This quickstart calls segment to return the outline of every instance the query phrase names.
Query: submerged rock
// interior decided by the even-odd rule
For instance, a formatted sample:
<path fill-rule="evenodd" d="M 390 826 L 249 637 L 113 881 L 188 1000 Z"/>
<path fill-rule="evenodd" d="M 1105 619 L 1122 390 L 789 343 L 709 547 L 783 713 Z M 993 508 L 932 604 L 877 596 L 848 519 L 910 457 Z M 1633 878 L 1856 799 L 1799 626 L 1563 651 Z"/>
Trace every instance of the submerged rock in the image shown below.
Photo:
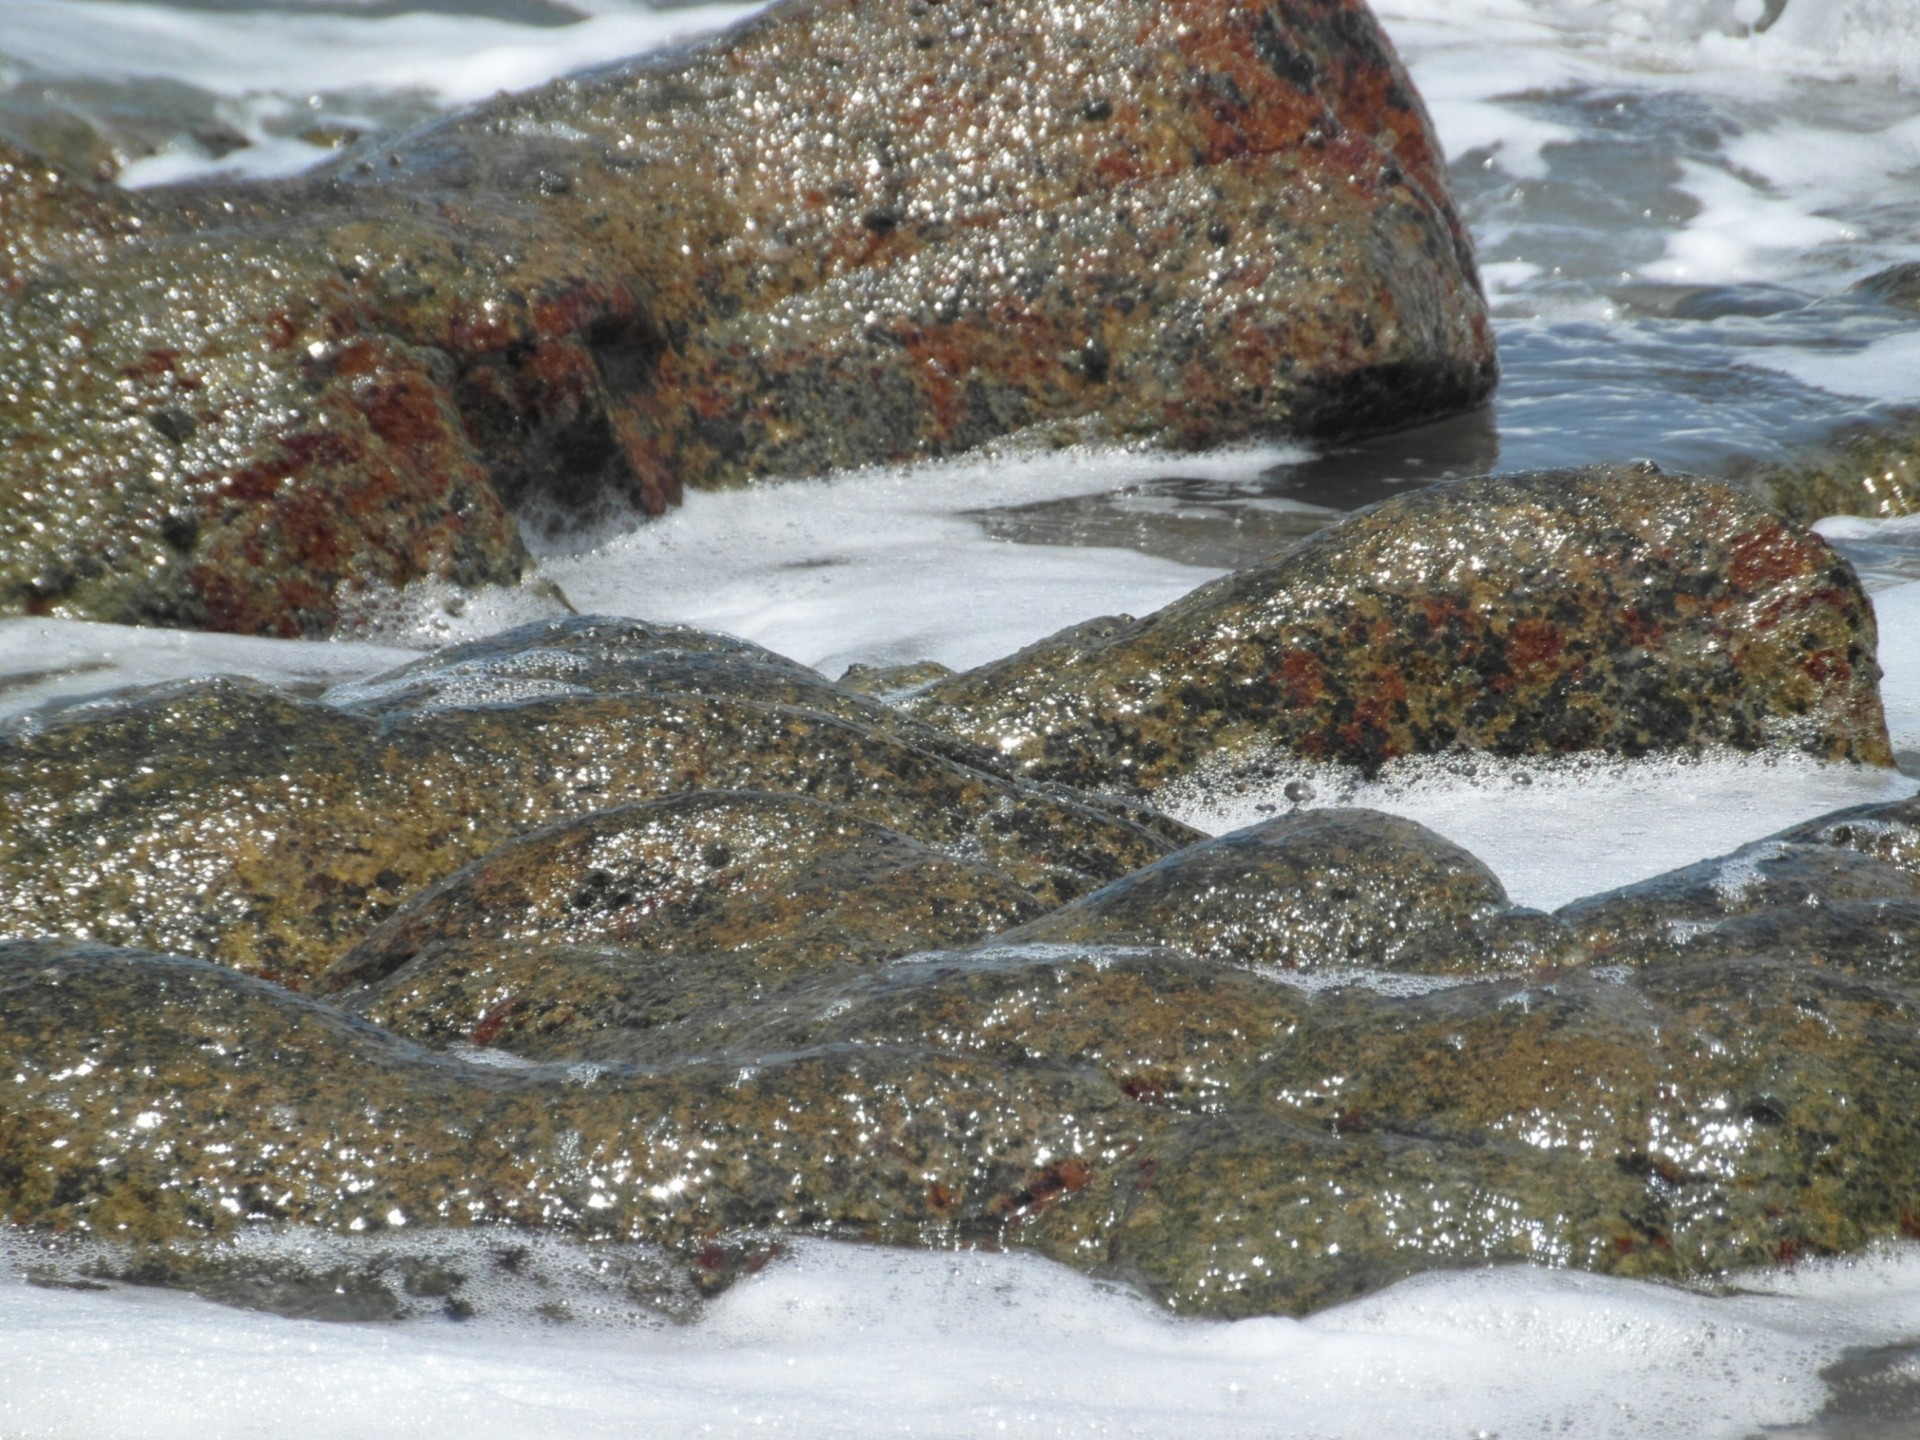
<path fill-rule="evenodd" d="M 1829 515 L 1844 514 L 1886 518 L 1910 514 L 1920 507 L 1920 416 L 1909 413 L 1881 424 L 1848 426 L 1821 444 L 1784 462 L 1744 466 L 1735 475 L 1740 483 L 1762 495 L 1785 514 L 1804 523 Z"/>
<path fill-rule="evenodd" d="M 325 634 L 356 595 L 430 576 L 471 584 L 515 579 L 526 562 L 503 506 L 523 503 L 561 521 L 610 497 L 656 512 L 695 487 L 953 452 L 1023 428 L 1206 445 L 1261 431 L 1335 434 L 1397 426 L 1479 404 L 1495 382 L 1492 340 L 1466 234 L 1451 206 L 1427 118 L 1391 48 L 1360 1 L 1020 6 L 953 0 L 937 8 L 833 1 L 781 6 L 705 46 L 503 99 L 388 143 L 364 142 L 321 171 L 292 180 L 113 196 L 3 155 L 7 267 L 0 290 L 0 610 L 280 634 Z"/>
<path fill-rule="evenodd" d="M 695 790 L 750 790 L 809 796 L 966 861 L 989 865 L 1046 904 L 1062 903 L 1175 849 L 1169 834 L 1039 787 L 1005 779 L 821 711 L 730 696 L 656 692 L 550 697 L 373 719 L 231 679 L 175 685 L 0 732 L 0 801 L 10 821 L 0 832 L 0 935 L 71 935 L 210 958 L 300 987 L 415 892 L 531 828 L 615 806 Z"/>
<path fill-rule="evenodd" d="M 1908 310 L 1920 310 L 1920 263 L 1905 262 L 1884 269 L 1864 278 L 1850 287 L 1851 293 L 1862 295 L 1881 304 Z"/>
<path fill-rule="evenodd" d="M 1789 747 L 1829 758 L 1892 763 L 1877 687 L 1874 617 L 1851 567 L 1826 544 L 1732 486 L 1630 466 L 1485 478 L 1431 487 L 1358 512 L 1277 561 L 1224 577 L 1138 622 L 1082 625 L 1010 657 L 931 685 L 901 703 L 920 717 L 995 750 L 1033 775 L 1083 786 L 1149 792 L 1183 776 L 1257 766 L 1273 752 L 1373 767 L 1398 756 L 1468 748 L 1513 755 L 1606 750 L 1630 755 L 1719 744 Z"/>

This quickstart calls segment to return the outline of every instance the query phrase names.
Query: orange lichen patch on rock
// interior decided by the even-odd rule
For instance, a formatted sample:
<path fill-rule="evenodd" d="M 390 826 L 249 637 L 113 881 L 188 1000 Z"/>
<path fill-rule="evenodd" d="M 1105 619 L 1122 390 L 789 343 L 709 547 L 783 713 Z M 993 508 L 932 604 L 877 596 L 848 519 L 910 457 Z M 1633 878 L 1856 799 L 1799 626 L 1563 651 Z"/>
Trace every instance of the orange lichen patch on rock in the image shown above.
<path fill-rule="evenodd" d="M 1746 591 L 1757 591 L 1786 579 L 1804 568 L 1808 540 L 1805 532 L 1791 531 L 1784 525 L 1777 523 L 1756 529 L 1733 539 L 1726 575 L 1735 588 Z"/>
<path fill-rule="evenodd" d="M 1046 1166 L 1031 1175 L 1015 1190 L 997 1197 L 990 1203 L 989 1213 L 1015 1221 L 1037 1217 L 1068 1196 L 1086 1189 L 1095 1179 L 1095 1171 L 1081 1159 L 1069 1158 Z"/>

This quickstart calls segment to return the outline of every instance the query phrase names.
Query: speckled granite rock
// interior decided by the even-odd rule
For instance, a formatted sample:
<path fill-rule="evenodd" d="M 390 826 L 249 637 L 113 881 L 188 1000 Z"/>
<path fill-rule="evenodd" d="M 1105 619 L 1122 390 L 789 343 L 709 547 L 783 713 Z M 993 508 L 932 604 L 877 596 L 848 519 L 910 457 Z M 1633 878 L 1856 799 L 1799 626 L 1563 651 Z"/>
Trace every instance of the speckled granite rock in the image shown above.
<path fill-rule="evenodd" d="M 840 718 L 970 768 L 1011 779 L 1018 773 L 995 753 L 921 721 L 845 682 L 830 682 L 818 672 L 749 641 L 683 626 L 601 614 L 527 623 L 479 640 L 451 645 L 417 661 L 327 692 L 326 700 L 350 712 L 386 720 L 451 710 L 509 706 L 532 700 L 647 694 L 676 694 L 777 704 Z M 1072 806 L 1089 806 L 1151 831 L 1178 848 L 1201 838 L 1200 833 L 1128 796 L 1053 788 L 1053 793 Z"/>
<path fill-rule="evenodd" d="M 494 940 L 627 946 L 659 955 L 748 956 L 771 978 L 850 962 L 874 963 L 913 951 L 966 944 L 1041 913 L 1043 906 L 1004 874 L 988 866 L 952 858 L 891 829 L 860 821 L 832 806 L 790 795 L 701 791 L 637 805 L 617 807 L 534 832 L 491 852 L 408 902 L 321 977 L 318 989 L 331 992 L 380 981 L 437 943 Z M 514 985 L 504 961 L 485 980 L 466 979 L 463 990 Z M 537 959 L 521 973 L 537 974 Z"/>
<path fill-rule="evenodd" d="M 328 999 L 394 1033 L 433 1049 L 477 1047 L 489 1052 L 484 1058 L 517 1057 L 532 1061 L 592 1059 L 607 1047 L 607 1037 L 651 1036 L 662 1051 L 677 1058 L 715 1048 L 705 1018 L 734 1004 L 752 1004 L 783 987 L 754 951 L 691 955 L 671 946 L 659 951 L 614 944 L 571 944 L 538 939 L 431 941 L 384 979 L 345 985 Z"/>
<path fill-rule="evenodd" d="M 849 720 L 976 769 L 1010 774 L 989 751 L 919 721 L 874 698 L 828 680 L 817 671 L 751 642 L 686 626 L 590 614 L 524 624 L 478 640 L 449 645 L 421 659 L 361 681 L 334 687 L 324 698 L 351 713 L 385 719 L 450 710 L 512 705 L 531 700 L 657 693 L 740 699 L 798 707 Z M 1176 836 L 1184 844 L 1191 832 Z"/>
<path fill-rule="evenodd" d="M 370 1236 L 393 1228 L 506 1224 L 699 1248 L 728 1227 L 781 1226 L 905 1242 L 991 1238 L 1019 1212 L 1049 1165 L 1094 1165 L 1139 1143 L 1138 1108 L 1074 1067 L 1031 1067 L 1016 1073 L 959 1054 L 815 1051 L 757 1065 L 691 1064 L 661 1073 L 559 1067 L 516 1070 L 470 1065 L 422 1050 L 353 1017 L 217 965 L 59 941 L 0 943 L 0 1048 L 12 1069 L 0 1103 L 0 1215 L 15 1224 L 155 1244 L 284 1220 Z"/>
<path fill-rule="evenodd" d="M 839 972 L 733 1011 L 718 1048 L 694 1060 L 684 1050 L 651 1064 L 481 1065 L 423 1050 L 335 1010 L 216 965 L 65 942 L 0 944 L 0 1045 L 16 1078 L 0 1092 L 0 1214 L 16 1225 L 158 1246 L 280 1223 L 354 1234 L 491 1224 L 656 1243 L 688 1256 L 743 1228 L 922 1244 L 1013 1243 L 1139 1285 L 1178 1311 L 1229 1315 L 1310 1310 L 1426 1268 L 1522 1259 L 1673 1279 L 1845 1249 L 1920 1227 L 1920 1027 L 1913 965 L 1864 977 L 1758 955 L 1465 985 L 1397 997 L 1358 987 L 1307 993 L 1236 968 L 1161 951 L 1025 947 Z M 661 1030 L 597 1037 L 660 1044 Z"/>
<path fill-rule="evenodd" d="M 1409 821 L 1366 811 L 1310 811 L 1192 846 L 1035 919 L 1033 901 L 990 873 L 932 856 L 900 837 L 838 820 L 831 834 L 808 830 L 833 813 L 810 802 L 700 794 L 597 814 L 504 846 L 407 905 L 321 977 L 318 988 L 395 1032 L 435 1047 L 468 1042 L 535 1059 L 581 1058 L 645 1063 L 740 1046 L 740 1035 L 762 1035 L 765 1048 L 808 1043 L 802 1033 L 848 997 L 816 993 L 799 982 L 834 965 L 963 947 L 996 929 L 984 952 L 1025 945 L 1146 950 L 1238 966 L 1480 975 L 1536 971 L 1578 959 L 1569 930 L 1543 914 L 1512 911 L 1498 880 L 1470 855 Z M 700 852 L 725 830 L 728 858 L 710 877 Z M 1173 1004 L 1192 976 L 1177 970 L 1154 1007 Z M 782 1031 L 794 995 L 802 1029 Z M 762 875 L 753 856 L 764 850 L 774 859 Z M 695 852 L 662 861 L 665 846 Z M 1103 1051 L 1089 1031 L 1088 1055 Z"/>
<path fill-rule="evenodd" d="M 0 306 L 22 289 L 29 275 L 39 273 L 55 262 L 98 262 L 112 247 L 138 233 L 133 218 L 135 203 L 122 192 L 86 186 L 47 163 L 0 138 Z"/>
<path fill-rule="evenodd" d="M 1450 204 L 1427 118 L 1390 48 L 1360 0 L 1013 5 L 825 2 L 782 6 L 699 49 L 500 100 L 289 181 L 107 196 L 31 162 L 7 162 L 7 266 L 0 287 L 0 610 L 279 634 L 324 634 L 358 596 L 428 576 L 470 584 L 514 579 L 526 563 L 502 502 L 562 517 L 613 496 L 655 512 L 693 486 L 955 451 L 1024 427 L 1207 444 L 1274 429 L 1326 435 L 1398 425 L 1478 404 L 1495 381 L 1492 341 L 1467 238 Z M 84 335 L 89 364 L 71 365 L 68 341 Z"/>
<path fill-rule="evenodd" d="M 0 734 L 0 803 L 10 820 L 0 831 L 0 935 L 66 934 L 205 957 L 302 986 L 413 893 L 530 828 L 621 804 L 699 789 L 763 790 L 810 796 L 967 861 L 990 864 L 1045 903 L 1054 905 L 1135 869 L 1175 848 L 1168 835 L 1043 789 L 1000 778 L 821 711 L 723 695 L 643 693 L 537 699 L 375 720 L 233 680 L 178 685 Z"/>
<path fill-rule="evenodd" d="M 1228 575 L 1138 622 L 1072 630 L 1006 659 L 936 683 L 901 703 L 923 718 L 997 750 L 1032 774 L 1088 787 L 1151 791 L 1205 767 L 1222 774 L 1276 751 L 1370 767 L 1397 756 L 1464 748 L 1520 755 L 1603 749 L 1632 755 L 1716 744 L 1790 747 L 1826 757 L 1892 763 L 1878 692 L 1873 614 L 1850 567 L 1825 543 L 1731 486 L 1630 466 L 1485 478 L 1428 488 L 1356 513 L 1272 564 Z"/>
<path fill-rule="evenodd" d="M 1081 945 L 1150 945 L 1237 964 L 1320 970 L 1348 966 L 1416 973 L 1483 974 L 1520 971 L 1570 959 L 1571 937 L 1545 915 L 1513 912 L 1503 887 L 1486 866 L 1462 849 L 1410 820 L 1365 810 L 1321 809 L 1288 814 L 1184 849 L 1007 933 L 1001 941 Z"/>

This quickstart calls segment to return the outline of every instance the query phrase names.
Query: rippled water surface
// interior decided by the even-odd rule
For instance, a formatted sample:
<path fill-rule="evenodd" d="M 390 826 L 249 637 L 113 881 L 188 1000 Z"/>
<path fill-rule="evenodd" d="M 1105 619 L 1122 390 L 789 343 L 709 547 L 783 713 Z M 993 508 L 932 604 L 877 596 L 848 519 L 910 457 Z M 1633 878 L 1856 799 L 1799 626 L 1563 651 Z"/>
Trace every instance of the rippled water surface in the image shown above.
<path fill-rule="evenodd" d="M 1920 18 L 1906 0 L 1387 0 L 1378 7 L 1433 111 L 1494 304 L 1505 379 L 1490 411 L 1318 453 L 1280 447 L 1178 459 L 1136 454 L 1004 455 L 693 499 L 668 521 L 533 538 L 547 570 L 578 606 L 726 628 L 834 673 L 854 661 L 980 662 L 1092 614 L 1153 609 L 1215 573 L 1293 543 L 1347 509 L 1449 475 L 1646 456 L 1673 468 L 1722 471 L 1920 403 L 1920 316 L 1864 281 L 1920 257 Z M 1304 1322 L 1170 1323 L 1129 1298 L 1023 1258 L 885 1256 L 809 1244 L 686 1330 L 378 1329 L 261 1319 L 174 1297 L 0 1287 L 0 1435 L 733 1434 L 1184 1434 L 1308 1435 L 1920 1435 L 1920 1269 L 1911 1250 L 1751 1279 L 1730 1299 L 1533 1271 L 1427 1278 Z M 631 0 L 0 0 L 0 123 L 60 136 L 129 185 L 218 170 L 282 174 L 367 131 L 727 24 L 752 6 L 651 8 Z M 1520 898 L 1551 904 L 1911 782 L 1819 767 L 1723 759 L 1693 766 L 1415 769 L 1356 798 L 1417 816 L 1485 855 Z M 43 622 L 0 621 L 0 714 L 167 675 L 241 670 L 312 692 L 448 638 L 488 632 L 553 608 L 532 588 L 461 601 L 427 591 L 367 620 L 364 645 L 306 646 Z M 1875 587 L 1896 747 L 1920 755 L 1920 524 L 1849 519 L 1823 525 Z M 1263 796 L 1199 795 L 1182 802 L 1211 829 L 1258 817 Z"/>

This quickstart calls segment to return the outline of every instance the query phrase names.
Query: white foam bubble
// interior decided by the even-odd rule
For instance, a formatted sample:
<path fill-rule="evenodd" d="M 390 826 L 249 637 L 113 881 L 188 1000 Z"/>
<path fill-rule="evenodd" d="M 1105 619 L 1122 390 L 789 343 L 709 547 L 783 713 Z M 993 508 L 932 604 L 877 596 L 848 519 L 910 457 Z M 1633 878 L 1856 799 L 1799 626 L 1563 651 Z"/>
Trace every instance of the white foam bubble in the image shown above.
<path fill-rule="evenodd" d="M 709 4 L 660 9 L 641 3 L 598 5 L 598 14 L 573 25 L 545 26 L 430 11 L 369 15 L 273 9 L 187 9 L 121 0 L 8 0 L 0 51 L 49 75 L 80 74 L 100 78 L 167 77 L 219 95 L 418 90 L 453 105 L 532 86 L 554 77 L 716 30 L 763 8 L 755 4 Z"/>
<path fill-rule="evenodd" d="M 964 668 L 997 657 L 1073 623 L 1109 612 L 1146 613 L 1186 593 L 1219 572 L 1115 548 L 1026 545 L 990 538 L 968 510 L 1107 492 L 1130 482 L 1168 475 L 1254 481 L 1263 469 L 1305 453 L 1295 448 L 1263 448 L 1183 455 L 1108 446 L 1041 452 L 1013 448 L 923 465 L 878 468 L 742 491 L 689 494 L 683 508 L 654 523 L 604 534 L 595 544 L 544 556 L 544 567 L 582 612 L 603 611 L 684 623 L 744 637 L 833 675 L 852 663 L 890 663 L 929 659 Z"/>
<path fill-rule="evenodd" d="M 1899 799 L 1920 791 L 1920 784 L 1890 769 L 1824 763 L 1802 755 L 1723 751 L 1702 757 L 1670 756 L 1632 761 L 1598 755 L 1520 761 L 1473 754 L 1392 761 L 1370 780 L 1351 770 L 1271 757 L 1254 780 L 1202 771 L 1156 797 L 1171 814 L 1213 835 L 1250 825 L 1293 807 L 1284 790 L 1303 782 L 1311 788 L 1306 806 L 1355 805 L 1406 816 L 1459 844 L 1495 870 L 1515 904 L 1546 909 L 1729 852 L 1753 840 L 1846 806 Z"/>
<path fill-rule="evenodd" d="M 1814 247 L 1858 238 L 1856 231 L 1845 223 L 1808 211 L 1797 197 L 1779 194 L 1761 177 L 1695 161 L 1681 161 L 1678 186 L 1700 203 L 1699 215 L 1672 235 L 1664 257 L 1641 268 L 1641 275 L 1657 280 L 1732 284 L 1780 276 Z"/>
<path fill-rule="evenodd" d="M 309 1439 L 455 1433 L 464 1437 L 739 1436 L 1208 1435 L 1343 1440 L 1575 1435 L 1585 1440 L 1732 1440 L 1813 1415 L 1825 1398 L 1817 1372 L 1848 1348 L 1906 1339 L 1920 1330 L 1920 1258 L 1906 1246 L 1854 1262 L 1740 1277 L 1746 1293 L 1721 1298 L 1665 1287 L 1519 1267 L 1424 1276 L 1304 1320 L 1180 1321 L 1139 1299 L 1027 1255 L 897 1253 L 802 1239 L 789 1256 L 736 1286 L 693 1323 L 610 1333 L 544 1327 L 322 1324 L 246 1314 L 159 1292 L 56 1293 L 0 1282 L 0 1432 L 12 1436 L 213 1440 L 289 1433 Z"/>
<path fill-rule="evenodd" d="M 1756 351 L 1749 362 L 1762 368 L 1774 370 L 1838 395 L 1893 403 L 1920 404 L 1920 330 L 1893 333 L 1858 347 Z"/>
<path fill-rule="evenodd" d="M 1752 33 L 1766 8 L 1756 0 L 1384 0 L 1379 12 L 1406 57 L 1447 149 L 1505 184 L 1466 186 L 1465 205 L 1484 256 L 1536 264 L 1529 284 L 1498 283 L 1493 295 L 1502 313 L 1609 316 L 1604 306 L 1566 294 L 1569 281 L 1601 292 L 1632 277 L 1667 284 L 1769 282 L 1833 291 L 1877 267 L 1920 256 L 1904 196 L 1920 158 L 1920 103 L 1911 86 L 1920 71 L 1920 38 L 1909 0 L 1792 0 L 1765 33 Z M 1670 169 L 1685 203 L 1676 207 L 1651 190 L 1639 211 L 1606 212 L 1620 180 L 1623 145 L 1639 147 L 1635 185 Z M 1582 186 L 1592 189 L 1584 224 L 1569 225 L 1569 204 Z M 1615 230 L 1624 244 L 1595 248 L 1589 228 Z M 1515 232 L 1525 230 L 1524 256 L 1508 256 Z"/>
<path fill-rule="evenodd" d="M 0 719 L 51 704 L 135 685 L 227 674 L 250 676 L 271 684 L 313 689 L 367 676 L 417 657 L 418 650 L 344 641 L 303 642 L 48 619 L 0 619 Z"/>
<path fill-rule="evenodd" d="M 1783 8 L 1765 0 L 1383 0 L 1375 7 L 1396 35 L 1418 23 L 1453 26 L 1497 36 L 1501 43 L 1551 43 L 1610 60 L 1617 65 L 1666 75 L 1711 69 L 1758 74 L 1911 79 L 1920 73 L 1920 36 L 1915 30 L 1910 0 L 1787 0 Z"/>

